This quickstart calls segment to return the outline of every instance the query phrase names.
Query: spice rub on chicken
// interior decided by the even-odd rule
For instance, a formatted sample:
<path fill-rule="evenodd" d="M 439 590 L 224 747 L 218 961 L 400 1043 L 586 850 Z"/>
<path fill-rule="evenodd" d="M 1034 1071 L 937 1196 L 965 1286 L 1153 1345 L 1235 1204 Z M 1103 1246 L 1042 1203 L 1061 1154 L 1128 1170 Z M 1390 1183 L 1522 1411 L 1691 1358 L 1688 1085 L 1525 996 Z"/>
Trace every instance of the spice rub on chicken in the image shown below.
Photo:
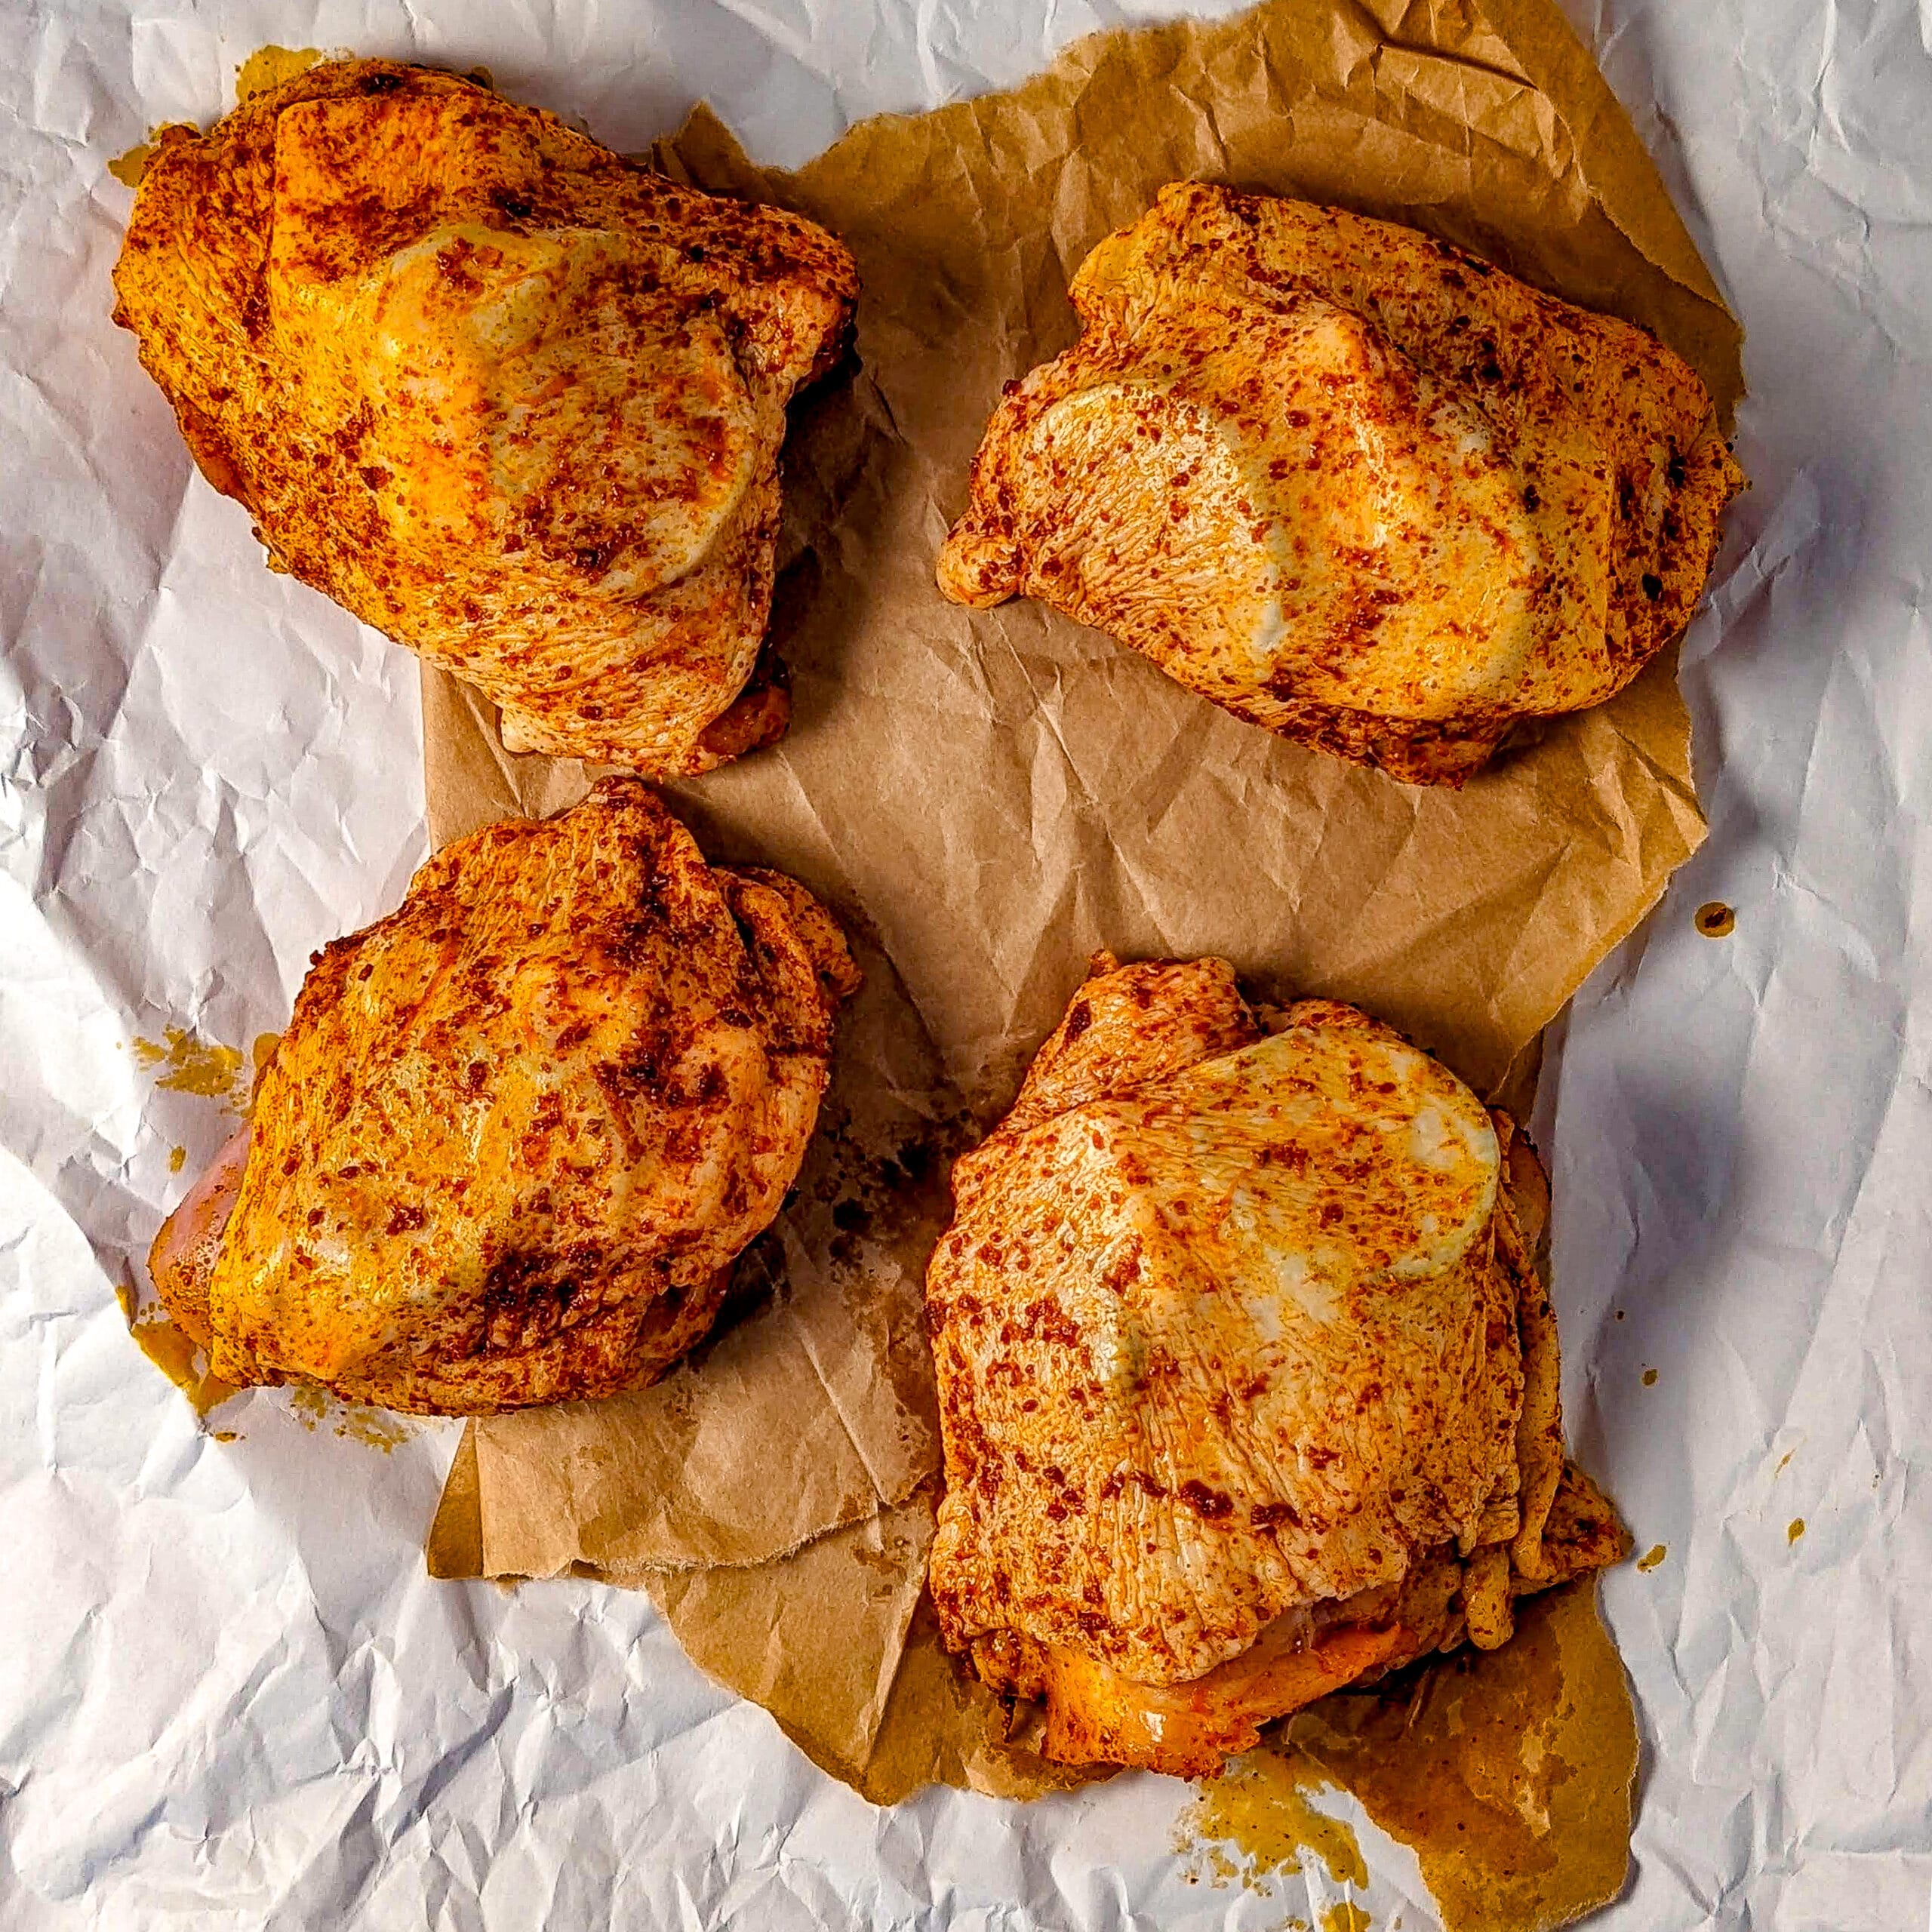
<path fill-rule="evenodd" d="M 481 690 L 501 708 L 506 745 L 608 761 L 655 775 L 698 772 L 781 735 L 789 711 L 777 666 L 760 660 L 770 611 L 780 496 L 777 464 L 789 398 L 842 353 L 858 286 L 850 253 L 808 220 L 681 188 L 543 114 L 457 76 L 383 60 L 337 60 L 249 98 L 205 136 L 167 130 L 140 184 L 115 275 L 117 309 L 208 480 L 249 510 L 273 568 L 288 571 Z"/>
<path fill-rule="evenodd" d="M 422 866 L 397 912 L 319 952 L 257 1088 L 251 1123 L 160 1232 L 151 1260 L 157 1287 L 175 1322 L 208 1348 L 213 1374 L 233 1384 L 310 1380 L 347 1398 L 409 1411 L 469 1414 L 610 1393 L 656 1379 L 709 1330 L 737 1254 L 774 1220 L 800 1167 L 826 1081 L 835 1011 L 859 979 L 835 922 L 803 887 L 779 874 L 709 867 L 688 834 L 638 781 L 613 778 L 556 819 L 495 824 L 451 844 Z"/>
<path fill-rule="evenodd" d="M 955 1169 L 956 1220 L 932 1258 L 927 1295 L 938 1375 L 946 1476 L 930 1582 L 944 1636 L 1003 1695 L 1044 1702 L 1047 1756 L 1199 1775 L 1254 1743 L 1261 1725 L 1327 1692 L 1464 1641 L 1493 1647 L 1511 1635 L 1512 1598 L 1619 1559 L 1628 1546 L 1613 1509 L 1563 1454 L 1555 1323 L 1532 1257 L 1548 1198 L 1533 1152 L 1451 1073 L 1388 1029 L 1346 1005 L 1304 1001 L 1264 1032 L 1222 960 L 1118 966 L 1104 954 L 1036 1060 L 1008 1119 Z"/>
<path fill-rule="evenodd" d="M 1415 230 L 1335 210 L 1188 182 L 1165 188 L 1148 214 L 1092 251 L 1069 290 L 1084 333 L 1068 351 L 1007 388 L 973 466 L 970 502 L 940 553 L 939 584 L 948 597 L 977 607 L 1029 595 L 1140 650 L 1171 676 L 1239 716 L 1309 746 L 1419 783 L 1462 784 L 1521 721 L 1584 709 L 1611 697 L 1684 626 L 1703 589 L 1724 506 L 1742 483 L 1703 385 L 1681 359 L 1639 328 L 1571 306 Z"/>

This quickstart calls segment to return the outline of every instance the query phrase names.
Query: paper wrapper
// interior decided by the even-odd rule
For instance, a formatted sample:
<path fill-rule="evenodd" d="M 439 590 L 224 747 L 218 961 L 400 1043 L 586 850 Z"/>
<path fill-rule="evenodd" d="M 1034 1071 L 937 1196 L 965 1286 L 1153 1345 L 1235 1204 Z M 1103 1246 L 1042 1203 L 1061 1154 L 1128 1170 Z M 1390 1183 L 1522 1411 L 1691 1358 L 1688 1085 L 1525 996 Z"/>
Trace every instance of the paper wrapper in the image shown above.
<path fill-rule="evenodd" d="M 819 891 L 858 937 L 868 986 L 844 1029 L 826 1124 L 790 1208 L 752 1260 L 770 1297 L 662 1385 L 620 1401 L 479 1421 L 467 1432 L 431 1542 L 438 1574 L 540 1576 L 574 1569 L 648 1589 L 694 1660 L 766 1709 L 819 1763 L 883 1800 L 934 1778 L 1024 1794 L 1060 1776 L 1004 1741 L 995 1707 L 937 1651 L 918 1600 L 939 1457 L 918 1309 L 923 1257 L 945 1218 L 944 1164 L 1006 1102 L 1097 946 L 1125 956 L 1224 955 L 1263 997 L 1321 993 L 1360 1003 L 1432 1049 L 1484 1092 L 1524 1106 L 1540 1029 L 1653 903 L 1703 834 L 1671 660 L 1456 792 L 1412 789 L 1276 740 L 1170 682 L 1139 657 L 1028 601 L 970 614 L 937 595 L 932 565 L 998 387 L 1072 339 L 1067 279 L 1097 240 L 1140 214 L 1164 182 L 1197 175 L 1404 220 L 1478 251 L 1535 284 L 1652 328 L 1697 368 L 1727 416 L 1741 389 L 1739 334 L 1623 112 L 1553 7 L 1531 0 L 1427 6 L 1312 0 L 1265 7 L 1233 21 L 1097 36 L 1022 88 L 928 115 L 868 122 L 795 174 L 759 171 L 703 109 L 656 158 L 697 185 L 798 208 L 844 237 L 861 268 L 857 371 L 800 404 L 786 453 L 787 515 L 773 629 L 794 675 L 795 722 L 780 746 L 669 793 L 712 857 L 780 866 Z M 429 812 L 439 841 L 503 815 L 554 811 L 586 789 L 582 767 L 503 752 L 488 705 L 440 672 L 424 672 Z"/>

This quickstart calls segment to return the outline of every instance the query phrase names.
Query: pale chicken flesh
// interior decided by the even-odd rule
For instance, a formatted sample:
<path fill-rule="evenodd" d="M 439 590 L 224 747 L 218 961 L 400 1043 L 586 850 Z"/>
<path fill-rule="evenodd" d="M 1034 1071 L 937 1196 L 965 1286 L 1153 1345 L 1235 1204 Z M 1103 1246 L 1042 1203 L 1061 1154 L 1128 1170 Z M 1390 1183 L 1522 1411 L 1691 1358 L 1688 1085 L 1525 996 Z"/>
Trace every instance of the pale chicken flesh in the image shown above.
<path fill-rule="evenodd" d="M 1197 1773 L 1252 1742 L 1260 1724 L 1330 1690 L 1463 1638 L 1494 1644 L 1509 1634 L 1511 1597 L 1616 1558 L 1623 1545 L 1614 1514 L 1562 1453 L 1555 1331 L 1516 1203 L 1536 1214 L 1534 1155 L 1447 1070 L 1365 1015 L 1331 1001 L 1303 1001 L 1265 1032 L 1222 961 L 1117 967 L 1103 955 L 1036 1060 L 1008 1119 L 955 1169 L 956 1221 L 934 1255 L 927 1291 L 940 1393 L 947 1482 L 930 1574 L 943 1631 L 1004 1694 L 1045 1700 L 1049 1756 Z"/>
<path fill-rule="evenodd" d="M 786 403 L 842 352 L 857 292 L 851 257 L 835 238 L 801 217 L 702 195 L 625 161 L 553 118 L 457 76 L 380 60 L 332 61 L 247 100 L 205 137 L 166 130 L 140 188 L 115 277 L 118 308 L 208 479 L 249 509 L 271 561 L 479 688 L 500 706 L 505 743 L 665 774 L 700 771 L 777 736 L 789 713 L 778 669 L 760 657 L 770 611 Z"/>
<path fill-rule="evenodd" d="M 232 1384 L 304 1380 L 351 1398 L 405 1409 L 466 1414 L 614 1392 L 659 1376 L 711 1327 L 739 1253 L 774 1220 L 799 1168 L 826 1081 L 835 1010 L 858 979 L 837 925 L 804 888 L 779 874 L 709 867 L 688 833 L 638 780 L 611 780 L 555 820 L 494 824 L 449 846 L 422 867 L 396 913 L 319 952 L 256 1091 L 251 1125 L 157 1238 L 152 1272 L 170 1313 L 209 1349 L 212 1373 Z"/>
<path fill-rule="evenodd" d="M 1705 585 L 1724 506 L 1742 482 L 1702 383 L 1680 358 L 1639 328 L 1575 307 L 1414 230 L 1331 209 L 1191 183 L 1165 189 L 1150 213 L 1092 251 L 1069 291 L 1084 333 L 1067 352 L 1008 387 L 974 463 L 969 504 L 941 550 L 938 580 L 947 596 L 979 607 L 1024 594 L 1108 632 L 1217 704 L 1277 733 L 1415 783 L 1463 783 L 1520 721 L 1579 709 L 1609 698 L 1684 627 Z"/>

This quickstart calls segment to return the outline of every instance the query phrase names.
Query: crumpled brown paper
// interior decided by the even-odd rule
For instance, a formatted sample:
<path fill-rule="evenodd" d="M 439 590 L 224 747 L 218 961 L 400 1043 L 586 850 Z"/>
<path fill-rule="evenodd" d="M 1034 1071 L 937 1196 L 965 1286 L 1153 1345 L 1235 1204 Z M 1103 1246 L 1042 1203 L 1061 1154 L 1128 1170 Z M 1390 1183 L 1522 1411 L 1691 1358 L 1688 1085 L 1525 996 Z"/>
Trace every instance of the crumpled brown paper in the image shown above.
<path fill-rule="evenodd" d="M 1549 0 L 1277 0 L 1232 22 L 1116 32 L 1083 42 L 1026 86 L 928 115 L 868 122 L 796 174 L 757 170 L 703 108 L 656 158 L 697 185 L 798 208 L 840 233 L 860 262 L 859 371 L 795 407 L 774 631 L 794 675 L 794 724 L 780 746 L 669 792 L 711 857 L 783 866 L 822 894 L 858 936 L 869 986 L 843 1030 L 826 1126 L 789 1208 L 750 1266 L 778 1285 L 665 1383 L 620 1402 L 487 1420 L 467 1435 L 430 1543 L 438 1574 L 543 1575 L 572 1567 L 648 1588 L 698 1663 L 765 1707 L 817 1761 L 884 1801 L 935 1777 L 1020 1795 L 1065 1777 L 1004 1740 L 993 1703 L 938 1652 L 918 1599 L 937 1457 L 918 1295 L 950 1154 L 998 1113 L 1098 946 L 1125 956 L 1224 955 L 1263 997 L 1319 992 L 1361 1003 L 1432 1048 L 1485 1093 L 1525 1101 L 1540 1031 L 1702 838 L 1673 662 L 1659 662 L 1611 705 L 1566 720 L 1457 793 L 1414 789 L 1274 740 L 1168 681 L 1143 660 L 1030 602 L 970 614 L 938 597 L 932 565 L 998 387 L 1072 339 L 1066 281 L 1099 238 L 1140 214 L 1165 181 L 1193 174 L 1398 218 L 1475 249 L 1538 285 L 1650 326 L 1693 363 L 1727 416 L 1742 389 L 1739 334 L 1623 112 Z M 578 766 L 503 752 L 488 706 L 444 675 L 423 674 L 430 823 L 439 842 L 497 817 L 559 809 L 589 782 Z"/>

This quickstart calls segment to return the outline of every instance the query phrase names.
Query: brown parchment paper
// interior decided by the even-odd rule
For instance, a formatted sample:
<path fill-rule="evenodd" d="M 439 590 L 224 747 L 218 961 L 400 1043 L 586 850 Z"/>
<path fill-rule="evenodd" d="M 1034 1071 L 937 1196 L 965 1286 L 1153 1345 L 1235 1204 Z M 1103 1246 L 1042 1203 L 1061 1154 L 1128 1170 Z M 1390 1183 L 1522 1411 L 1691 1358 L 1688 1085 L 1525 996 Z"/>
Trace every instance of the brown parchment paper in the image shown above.
<path fill-rule="evenodd" d="M 1650 326 L 1697 367 L 1727 416 L 1742 388 L 1739 334 L 1623 112 L 1549 0 L 1277 0 L 1232 22 L 1115 32 L 1081 42 L 1025 87 L 927 115 L 868 122 L 795 174 L 757 170 L 702 107 L 654 158 L 682 179 L 803 210 L 844 236 L 861 268 L 857 368 L 795 408 L 774 632 L 793 672 L 794 724 L 780 746 L 666 793 L 712 857 L 781 866 L 824 896 L 858 937 L 869 984 L 843 1032 L 827 1121 L 794 1203 L 748 1264 L 742 1318 L 684 1370 L 626 1401 L 486 1420 L 467 1432 L 429 1543 L 437 1574 L 537 1576 L 571 1569 L 648 1588 L 697 1662 L 765 1708 L 817 1761 L 884 1801 L 935 1777 L 1020 1795 L 1066 1780 L 1004 1737 L 993 1703 L 938 1652 L 918 1596 L 937 1457 L 918 1304 L 923 1255 L 945 1217 L 945 1165 L 1003 1106 L 1092 952 L 1229 957 L 1262 996 L 1320 992 L 1359 1002 L 1430 1047 L 1484 1092 L 1526 1104 L 1540 1032 L 1702 838 L 1672 660 L 1453 794 L 1407 788 L 1274 740 L 1168 681 L 1140 657 L 1029 602 L 971 614 L 939 598 L 931 567 L 998 386 L 1072 339 L 1066 282 L 1093 244 L 1185 175 L 1306 196 L 1411 223 L 1480 251 L 1534 283 Z M 489 706 L 442 673 L 423 673 L 428 809 L 438 842 L 500 816 L 551 812 L 580 796 L 589 776 L 577 764 L 503 752 Z"/>
<path fill-rule="evenodd" d="M 937 1435 L 921 1301 L 924 1263 L 948 1215 L 946 1174 L 966 1123 L 938 1081 L 929 1044 L 860 915 L 840 906 L 866 983 L 840 1022 L 838 1057 L 815 1135 L 783 1215 L 740 1263 L 725 1315 L 715 1337 L 659 1384 L 605 1401 L 561 1404 L 480 1421 L 471 1432 L 478 1477 L 481 1561 L 486 1574 L 543 1576 L 585 1565 L 611 1574 L 708 1564 L 754 1564 L 906 1499 L 938 1466 Z M 711 857 L 726 857 L 730 840 L 707 838 Z"/>

